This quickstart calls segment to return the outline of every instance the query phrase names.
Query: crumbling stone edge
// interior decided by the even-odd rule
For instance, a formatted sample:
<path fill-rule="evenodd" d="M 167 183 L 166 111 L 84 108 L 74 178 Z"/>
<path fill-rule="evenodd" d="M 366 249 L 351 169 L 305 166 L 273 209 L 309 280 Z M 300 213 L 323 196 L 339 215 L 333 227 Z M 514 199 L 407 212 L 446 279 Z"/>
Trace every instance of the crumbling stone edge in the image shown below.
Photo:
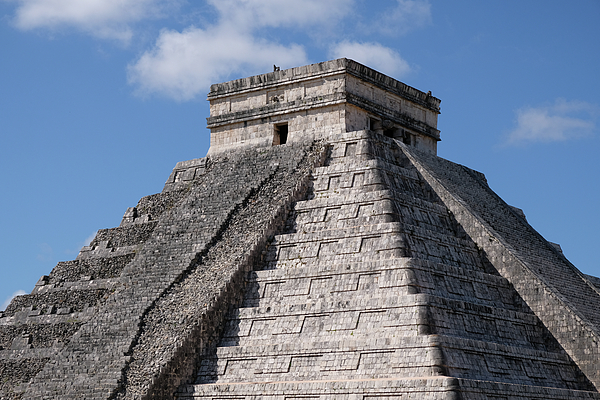
<path fill-rule="evenodd" d="M 251 190 L 242 202 L 236 205 L 227 216 L 222 225 L 205 248 L 198 254 L 190 265 L 153 303 L 143 314 L 138 333 L 128 352 L 126 365 L 122 372 L 120 387 L 108 398 L 113 399 L 157 399 L 172 398 L 173 394 L 182 383 L 192 381 L 198 366 L 201 355 L 207 351 L 208 346 L 214 345 L 220 333 L 225 315 L 231 306 L 241 301 L 247 274 L 262 257 L 270 238 L 282 229 L 294 203 L 305 198 L 310 187 L 311 172 L 316 167 L 323 165 L 328 153 L 328 146 L 321 141 L 313 142 L 300 164 L 306 162 L 313 163 L 309 167 L 309 171 L 300 178 L 286 198 L 278 206 L 258 238 L 236 263 L 236 269 L 228 272 L 228 277 L 218 290 L 218 292 L 206 306 L 189 333 L 178 344 L 174 352 L 165 364 L 161 365 L 150 380 L 150 386 L 145 388 L 133 388 L 128 384 L 127 375 L 132 360 L 131 355 L 142 333 L 144 318 L 170 289 L 182 281 L 193 272 L 195 268 L 202 264 L 204 257 L 221 239 L 235 216 L 248 205 L 251 200 L 277 173 L 278 167 L 256 187 Z M 146 393 L 140 397 L 134 393 L 141 390 Z M 312 155 L 313 160 L 305 160 Z"/>
<path fill-rule="evenodd" d="M 552 285 L 536 274 L 519 253 L 509 244 L 487 223 L 483 219 L 470 209 L 469 205 L 446 188 L 417 156 L 402 143 L 397 142 L 399 146 L 446 205 L 476 244 L 488 255 L 489 259 L 500 274 L 508 280 L 531 309 L 548 329 L 595 387 L 600 390 L 600 372 L 597 365 L 600 354 L 600 335 L 597 327 L 586 319 L 570 301 L 555 290 Z M 589 347 L 592 342 L 595 346 Z M 469 175 L 474 176 L 466 170 Z"/>

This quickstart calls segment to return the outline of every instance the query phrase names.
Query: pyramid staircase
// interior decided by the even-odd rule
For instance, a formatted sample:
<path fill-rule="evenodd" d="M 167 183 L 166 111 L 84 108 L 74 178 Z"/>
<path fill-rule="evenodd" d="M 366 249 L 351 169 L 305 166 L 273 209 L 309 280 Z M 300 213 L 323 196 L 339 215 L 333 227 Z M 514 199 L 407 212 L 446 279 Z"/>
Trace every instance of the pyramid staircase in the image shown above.
<path fill-rule="evenodd" d="M 77 259 L 58 263 L 48 276 L 42 276 L 31 293 L 15 298 L 1 315 L 0 324 L 0 399 L 19 399 L 32 378 L 39 373 L 50 360 L 55 358 L 83 325 L 93 320 L 97 311 L 119 284 L 119 277 L 126 266 L 133 260 L 135 253 L 141 249 L 156 226 L 156 219 L 182 197 L 182 189 L 143 197 L 136 206 L 136 223 L 124 219 L 119 227 L 99 230 L 93 241 L 83 248 Z"/>
<path fill-rule="evenodd" d="M 362 131 L 338 135 L 332 142 L 329 162 L 314 173 L 313 191 L 306 200 L 297 202 L 283 233 L 275 237 L 265 252 L 262 263 L 249 274 L 243 303 L 229 311 L 221 341 L 202 356 L 195 383 L 181 386 L 176 397 L 182 399 L 492 399 L 600 399 L 600 395 L 505 278 L 500 275 L 393 140 Z"/>

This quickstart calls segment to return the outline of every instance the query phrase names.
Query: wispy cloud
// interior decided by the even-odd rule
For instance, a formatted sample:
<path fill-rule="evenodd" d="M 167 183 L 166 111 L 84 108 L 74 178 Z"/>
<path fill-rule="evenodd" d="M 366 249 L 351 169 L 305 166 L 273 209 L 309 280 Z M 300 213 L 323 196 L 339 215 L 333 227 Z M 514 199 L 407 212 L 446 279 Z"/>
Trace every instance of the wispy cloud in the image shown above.
<path fill-rule="evenodd" d="M 332 0 L 325 2 L 318 0 L 298 0 L 294 2 L 283 2 L 276 0 L 209 0 L 219 14 L 216 24 L 204 28 L 190 27 L 182 31 L 162 30 L 153 48 L 144 53 L 128 67 L 129 82 L 137 88 L 137 92 L 143 95 L 158 93 L 181 101 L 188 100 L 206 92 L 210 84 L 227 78 L 234 74 L 246 74 L 268 72 L 274 64 L 285 68 L 306 63 L 307 57 L 303 46 L 296 44 L 281 44 L 276 40 L 280 32 L 276 29 L 291 30 L 333 24 L 350 10 L 353 0 Z"/>
<path fill-rule="evenodd" d="M 421 28 L 432 23 L 431 8 L 431 4 L 425 0 L 397 0 L 396 6 L 392 9 L 385 12 L 381 17 L 379 23 L 375 25 L 380 32 L 389 35 L 403 35 L 414 29 Z"/>
<path fill-rule="evenodd" d="M 89 235 L 84 241 L 82 245 L 83 246 L 88 246 L 95 237 L 97 233 L 97 231 L 95 231 L 95 232 Z"/>
<path fill-rule="evenodd" d="M 74 255 L 78 254 L 83 246 L 88 246 L 95 237 L 97 233 L 97 231 L 95 231 L 95 232 L 91 234 L 84 240 L 75 245 L 74 246 L 73 248 L 69 248 L 65 250 L 64 249 L 64 254 L 73 255 Z"/>
<path fill-rule="evenodd" d="M 307 0 L 284 1 L 278 0 L 208 0 L 218 11 L 223 24 L 233 24 L 236 30 L 244 30 L 267 27 L 284 27 L 288 28 L 313 27 L 317 25 L 327 25 L 334 24 L 340 19 L 352 11 L 354 0 Z"/>
<path fill-rule="evenodd" d="M 6 308 L 10 303 L 14 297 L 28 293 L 23 290 L 18 290 L 15 292 L 0 305 L 0 311 L 2 311 L 6 309 Z"/>
<path fill-rule="evenodd" d="M 366 43 L 350 42 L 344 41 L 333 46 L 330 50 L 330 57 L 335 58 L 340 58 L 344 57 L 349 58 L 361 63 L 365 64 L 386 74 L 399 78 L 406 75 L 411 69 L 409 65 L 396 51 L 377 43 Z"/>
<path fill-rule="evenodd" d="M 138 21 L 148 18 L 155 18 L 159 16 L 168 8 L 176 6 L 179 0 L 15 0 L 18 4 L 15 15 L 15 25 L 22 30 L 45 29 L 54 31 L 66 28 L 73 28 L 99 38 L 117 40 L 124 43 L 128 43 L 133 35 L 132 24 Z"/>
<path fill-rule="evenodd" d="M 557 142 L 575 139 L 593 134 L 596 129 L 596 121 L 600 111 L 600 106 L 580 101 L 567 101 L 563 99 L 557 99 L 554 104 L 537 107 L 525 107 L 516 111 L 516 126 L 508 135 L 505 142 L 506 145 L 523 145 L 536 142 Z"/>
<path fill-rule="evenodd" d="M 54 252 L 52 248 L 49 244 L 45 243 L 41 243 L 38 247 L 39 247 L 38 251 L 37 258 L 40 261 L 46 262 L 52 260 L 54 256 Z"/>

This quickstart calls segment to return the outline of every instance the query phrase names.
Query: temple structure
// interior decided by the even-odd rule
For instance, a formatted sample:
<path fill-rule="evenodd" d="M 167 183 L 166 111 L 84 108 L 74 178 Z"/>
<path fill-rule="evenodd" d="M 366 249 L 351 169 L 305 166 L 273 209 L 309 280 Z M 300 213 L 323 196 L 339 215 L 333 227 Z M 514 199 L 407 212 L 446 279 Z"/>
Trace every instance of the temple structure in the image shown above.
<path fill-rule="evenodd" d="M 149 195 L 127 210 L 119 227 L 100 230 L 74 261 L 61 262 L 46 276 L 42 276 L 31 294 L 16 297 L 0 317 L 0 398 L 5 399 L 273 399 L 367 400 L 600 399 L 600 279 L 582 274 L 565 258 L 557 245 L 548 242 L 528 224 L 522 211 L 508 205 L 492 191 L 482 173 L 437 157 L 439 99 L 350 60 L 340 59 L 212 85 L 209 95 L 211 144 L 207 157 L 177 163 L 160 194 Z"/>

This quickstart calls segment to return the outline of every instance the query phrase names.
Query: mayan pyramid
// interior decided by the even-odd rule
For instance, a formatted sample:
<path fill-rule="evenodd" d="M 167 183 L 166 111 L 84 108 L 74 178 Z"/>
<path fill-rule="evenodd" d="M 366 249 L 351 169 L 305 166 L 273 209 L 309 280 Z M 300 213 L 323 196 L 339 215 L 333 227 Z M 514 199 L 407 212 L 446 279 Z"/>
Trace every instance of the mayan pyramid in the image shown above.
<path fill-rule="evenodd" d="M 441 100 L 346 58 L 212 85 L 209 95 L 211 144 L 207 157 L 177 163 L 160 194 L 149 195 L 127 210 L 119 227 L 101 230 L 73 261 L 61 262 L 46 276 L 42 276 L 31 294 L 18 296 L 0 316 L 0 398 L 5 399 L 62 399 L 367 400 L 600 399 L 600 279 L 584 275 L 528 224 L 522 211 L 508 205 L 490 189 L 483 174 L 435 156 L 441 133 L 436 129 Z"/>

